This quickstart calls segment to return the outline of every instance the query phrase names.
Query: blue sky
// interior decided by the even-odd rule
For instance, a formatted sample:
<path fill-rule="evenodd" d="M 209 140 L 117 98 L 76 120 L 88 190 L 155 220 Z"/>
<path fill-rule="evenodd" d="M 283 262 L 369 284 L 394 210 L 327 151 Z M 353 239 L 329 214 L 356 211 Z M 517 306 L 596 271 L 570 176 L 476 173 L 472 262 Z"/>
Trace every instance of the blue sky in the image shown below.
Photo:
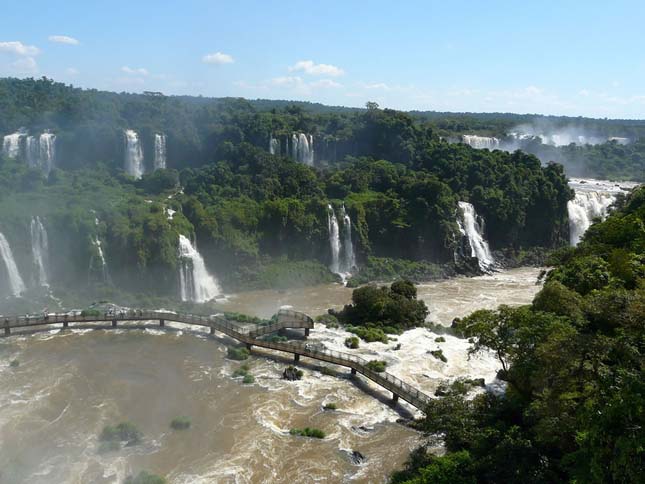
<path fill-rule="evenodd" d="M 307 100 L 339 105 L 361 106 L 370 99 L 387 108 L 487 112 L 493 111 L 577 115 L 617 118 L 645 118 L 645 1 L 578 1 L 569 0 L 533 2 L 503 1 L 263 1 L 137 1 L 68 0 L 56 3 L 25 0 L 4 5 L 0 19 L 0 76 L 44 76 L 83 87 L 134 92 L 153 90 L 171 94 Z"/>

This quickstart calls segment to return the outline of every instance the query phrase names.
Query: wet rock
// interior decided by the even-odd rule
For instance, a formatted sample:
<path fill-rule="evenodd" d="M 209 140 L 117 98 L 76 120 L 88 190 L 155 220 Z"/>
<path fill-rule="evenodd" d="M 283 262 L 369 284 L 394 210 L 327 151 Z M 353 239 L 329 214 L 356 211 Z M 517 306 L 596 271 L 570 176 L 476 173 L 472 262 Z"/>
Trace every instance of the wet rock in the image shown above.
<path fill-rule="evenodd" d="M 485 379 L 483 378 L 476 378 L 472 379 L 467 379 L 466 382 L 467 383 L 473 386 L 482 387 L 480 388 L 485 388 Z"/>
<path fill-rule="evenodd" d="M 362 425 L 360 426 L 352 426 L 351 429 L 352 431 L 362 433 L 368 433 L 373 431 L 375 427 Z"/>
<path fill-rule="evenodd" d="M 283 376 L 282 374 L 283 379 L 290 381 L 294 381 L 299 380 L 303 377 L 303 372 L 292 366 L 288 366 L 283 372 Z"/>
<path fill-rule="evenodd" d="M 351 462 L 355 465 L 360 465 L 366 461 L 365 456 L 361 453 L 359 451 L 353 450 L 349 455 Z"/>

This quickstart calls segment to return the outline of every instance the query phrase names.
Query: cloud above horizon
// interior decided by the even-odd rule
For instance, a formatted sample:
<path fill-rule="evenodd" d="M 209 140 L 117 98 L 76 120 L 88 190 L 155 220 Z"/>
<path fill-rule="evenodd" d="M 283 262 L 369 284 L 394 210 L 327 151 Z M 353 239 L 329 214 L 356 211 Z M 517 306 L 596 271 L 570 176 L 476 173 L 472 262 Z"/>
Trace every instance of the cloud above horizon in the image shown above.
<path fill-rule="evenodd" d="M 289 67 L 289 72 L 296 72 L 301 71 L 309 75 L 322 76 L 328 76 L 335 77 L 344 75 L 344 70 L 336 66 L 329 64 L 317 64 L 311 60 L 302 60 Z"/>
<path fill-rule="evenodd" d="M 229 64 L 234 63 L 234 59 L 231 55 L 220 52 L 213 53 L 207 54 L 202 57 L 202 62 L 208 64 L 214 64 L 218 65 Z"/>
<path fill-rule="evenodd" d="M 121 71 L 127 74 L 134 75 L 144 76 L 148 76 L 150 72 L 146 69 L 141 67 L 139 68 L 132 68 L 128 66 L 121 66 Z"/>
<path fill-rule="evenodd" d="M 78 40 L 72 37 L 64 35 L 52 35 L 47 38 L 51 42 L 64 44 L 71 45 L 79 45 L 80 43 Z"/>
<path fill-rule="evenodd" d="M 0 42 L 0 52 L 6 52 L 21 56 L 27 56 L 32 57 L 40 53 L 40 49 L 34 46 L 26 45 L 19 41 L 7 41 L 3 42 Z"/>

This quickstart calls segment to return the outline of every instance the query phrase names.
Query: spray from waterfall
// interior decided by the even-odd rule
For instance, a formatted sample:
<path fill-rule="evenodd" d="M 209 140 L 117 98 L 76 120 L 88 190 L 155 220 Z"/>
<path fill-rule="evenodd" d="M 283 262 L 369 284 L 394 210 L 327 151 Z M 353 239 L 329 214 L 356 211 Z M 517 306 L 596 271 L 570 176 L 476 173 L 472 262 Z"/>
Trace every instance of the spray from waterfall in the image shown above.
<path fill-rule="evenodd" d="M 48 238 L 46 230 L 41 221 L 40 217 L 36 216 L 31 218 L 30 228 L 32 252 L 33 256 L 36 282 L 39 287 L 49 287 L 48 276 L 48 265 L 49 257 Z"/>
<path fill-rule="evenodd" d="M 10 245 L 4 235 L 0 232 L 0 256 L 3 260 L 6 267 L 11 294 L 14 296 L 19 296 L 25 289 L 25 285 L 17 267 Z"/>
<path fill-rule="evenodd" d="M 153 162 L 154 170 L 162 169 L 166 169 L 166 135 L 156 133 L 154 140 L 154 158 Z"/>
<path fill-rule="evenodd" d="M 138 134 L 133 130 L 125 130 L 125 153 L 124 168 L 127 174 L 136 178 L 141 178 L 144 172 L 143 159 L 143 149 L 140 142 Z"/>
<path fill-rule="evenodd" d="M 464 143 L 476 149 L 487 149 L 491 150 L 498 149 L 500 145 L 500 139 L 493 137 L 488 137 L 473 135 L 462 135 L 462 139 Z"/>
<path fill-rule="evenodd" d="M 26 136 L 26 131 L 22 129 L 14 133 L 4 136 L 3 141 L 2 150 L 4 155 L 10 158 L 18 158 L 21 153 L 21 142 L 22 138 Z"/>
<path fill-rule="evenodd" d="M 459 201 L 458 205 L 461 212 L 461 217 L 457 217 L 457 221 L 461 234 L 467 238 L 471 249 L 471 256 L 477 258 L 481 270 L 485 272 L 490 272 L 494 265 L 494 259 L 492 255 L 488 244 L 484 237 L 484 223 L 482 218 L 477 215 L 473 205 L 467 202 Z"/>
<path fill-rule="evenodd" d="M 179 252 L 180 264 L 179 268 L 180 290 L 180 296 L 182 301 L 189 301 L 201 303 L 206 302 L 211 300 L 221 293 L 218 281 L 208 271 L 203 258 L 196 248 L 186 236 L 180 234 L 179 239 Z"/>

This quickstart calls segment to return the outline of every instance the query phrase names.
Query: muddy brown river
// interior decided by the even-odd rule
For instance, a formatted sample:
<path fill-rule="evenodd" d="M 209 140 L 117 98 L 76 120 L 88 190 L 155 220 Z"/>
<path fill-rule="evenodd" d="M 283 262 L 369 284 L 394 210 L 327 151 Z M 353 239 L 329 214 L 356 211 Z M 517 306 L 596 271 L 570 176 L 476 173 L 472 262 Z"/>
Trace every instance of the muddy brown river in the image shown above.
<path fill-rule="evenodd" d="M 166 332 L 151 325 L 145 329 L 47 331 L 31 335 L 17 335 L 0 341 L 0 483 L 121 483 L 127 475 L 143 470 L 166 476 L 170 483 L 341 482 L 385 482 L 391 472 L 401 467 L 411 450 L 422 440 L 419 434 L 395 421 L 416 414 L 405 402 L 394 409 L 386 403 L 390 395 L 363 379 L 351 380 L 343 368 L 334 376 L 322 375 L 311 361 L 302 360 L 303 379 L 294 383 L 280 379 L 288 358 L 260 351 L 247 360 L 256 382 L 246 385 L 231 375 L 241 364 L 225 359 L 227 340 L 174 324 Z M 484 377 L 488 385 L 495 386 L 496 360 L 489 354 L 467 359 L 468 342 L 448 336 L 443 344 L 434 341 L 437 335 L 423 328 L 406 332 L 390 343 L 362 343 L 356 354 L 386 360 L 390 372 L 432 394 L 439 382 L 459 376 Z M 528 303 L 539 288 L 535 283 L 539 269 L 521 268 L 482 277 L 453 279 L 419 286 L 419 295 L 431 308 L 430 320 L 446 325 L 476 309 Z M 316 315 L 349 302 L 352 291 L 337 284 L 281 292 L 257 291 L 230 296 L 221 309 L 268 317 L 284 305 Z M 144 434 L 142 444 L 110 452 L 98 452 L 98 436 L 104 425 L 132 421 Z M 345 331 L 317 326 L 309 339 L 344 352 Z M 328 435 L 322 440 L 290 436 L 288 429 L 307 426 L 320 428 Z M 171 431 L 169 422 L 178 415 L 188 415 L 193 423 L 189 430 Z M 446 364 L 431 357 L 427 352 L 440 347 L 449 360 Z M 365 463 L 355 464 L 348 455 L 356 449 L 366 457 Z M 324 411 L 323 405 L 336 402 L 338 411 Z M 11 360 L 19 360 L 19 367 L 10 367 Z"/>

